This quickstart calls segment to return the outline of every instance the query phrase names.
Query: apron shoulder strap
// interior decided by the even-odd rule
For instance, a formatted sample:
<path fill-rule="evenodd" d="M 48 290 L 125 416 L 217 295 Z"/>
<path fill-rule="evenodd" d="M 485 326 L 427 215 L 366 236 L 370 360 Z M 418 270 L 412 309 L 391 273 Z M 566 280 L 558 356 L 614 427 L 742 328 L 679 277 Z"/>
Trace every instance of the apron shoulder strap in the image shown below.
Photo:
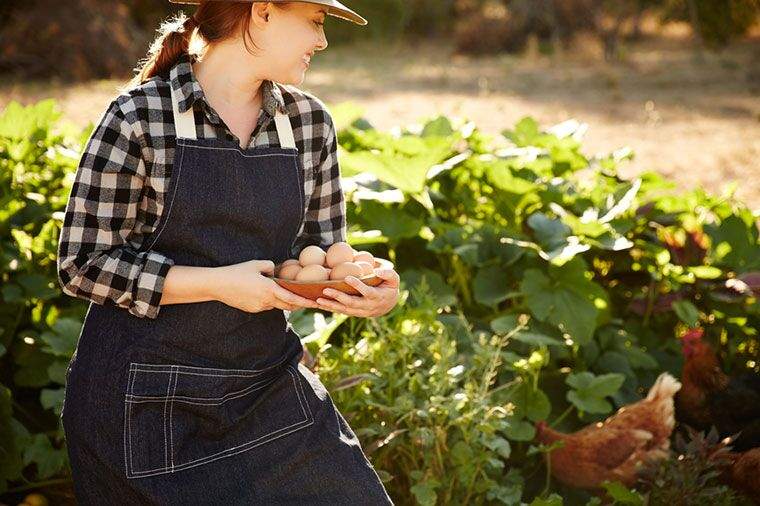
<path fill-rule="evenodd" d="M 192 107 L 184 112 L 180 112 L 178 106 L 179 102 L 179 98 L 173 87 L 170 85 L 172 100 L 172 105 L 175 128 L 177 138 L 197 139 L 195 121 Z"/>
<path fill-rule="evenodd" d="M 178 106 L 179 102 L 179 98 L 173 87 L 171 87 L 172 103 L 173 113 L 177 138 L 197 139 L 195 121 L 192 107 L 184 112 L 180 112 Z M 288 115 L 278 110 L 275 115 L 275 121 L 278 137 L 282 148 L 296 148 L 292 127 Z"/>
<path fill-rule="evenodd" d="M 278 137 L 282 148 L 296 148 L 291 124 L 288 115 L 283 113 L 278 110 L 276 113 L 274 118 L 276 125 Z"/>

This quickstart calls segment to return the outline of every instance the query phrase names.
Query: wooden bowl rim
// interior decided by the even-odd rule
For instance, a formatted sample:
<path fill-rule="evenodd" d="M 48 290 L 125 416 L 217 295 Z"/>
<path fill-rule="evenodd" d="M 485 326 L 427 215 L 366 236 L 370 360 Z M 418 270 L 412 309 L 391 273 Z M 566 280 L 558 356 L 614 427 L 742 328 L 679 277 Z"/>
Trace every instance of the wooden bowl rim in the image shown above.
<path fill-rule="evenodd" d="M 337 280 L 311 281 L 299 281 L 276 277 L 272 277 L 273 280 L 278 281 L 282 281 L 287 283 L 301 286 L 316 285 L 333 285 L 345 283 L 345 279 Z M 375 269 L 380 268 L 393 268 L 393 263 L 386 259 L 375 257 L 376 264 Z M 368 274 L 358 278 L 356 278 L 363 281 L 366 280 L 371 279 L 376 277 L 374 273 Z M 274 267 L 276 269 L 281 263 Z"/>

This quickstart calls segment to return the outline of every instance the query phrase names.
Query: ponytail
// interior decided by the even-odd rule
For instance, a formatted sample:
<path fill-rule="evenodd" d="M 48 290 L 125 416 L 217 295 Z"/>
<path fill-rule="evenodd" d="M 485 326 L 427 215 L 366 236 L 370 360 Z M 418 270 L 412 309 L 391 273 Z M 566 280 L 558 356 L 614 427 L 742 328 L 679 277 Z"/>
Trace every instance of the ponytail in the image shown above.
<path fill-rule="evenodd" d="M 255 48 L 259 48 L 250 38 L 249 27 L 251 12 L 251 3 L 238 1 L 201 1 L 194 13 L 189 17 L 180 11 L 175 17 L 161 24 L 158 37 L 151 44 L 147 57 L 142 60 L 136 74 L 120 91 L 124 93 L 142 84 L 154 76 L 167 73 L 175 65 L 181 54 L 189 54 L 198 50 L 204 50 L 209 46 L 237 36 L 242 37 L 247 50 L 253 54 L 248 45 L 249 39 Z M 291 9 L 296 2 L 278 2 L 273 4 L 278 9 Z M 203 43 L 196 48 L 195 41 Z"/>
<path fill-rule="evenodd" d="M 186 16 L 181 11 L 176 17 L 161 24 L 158 37 L 152 42 L 147 57 L 142 60 L 141 65 L 137 70 L 137 74 L 131 79 L 121 91 L 126 91 L 142 84 L 153 76 L 166 73 L 177 61 L 181 54 L 189 54 L 194 32 L 198 25 L 195 15 Z"/>

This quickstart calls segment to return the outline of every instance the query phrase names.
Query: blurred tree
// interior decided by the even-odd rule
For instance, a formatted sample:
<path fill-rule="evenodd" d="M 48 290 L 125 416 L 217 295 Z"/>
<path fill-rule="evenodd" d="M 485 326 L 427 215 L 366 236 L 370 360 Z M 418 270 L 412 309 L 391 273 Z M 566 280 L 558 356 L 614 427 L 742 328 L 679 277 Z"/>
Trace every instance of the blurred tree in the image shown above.
<path fill-rule="evenodd" d="M 97 0 L 70 0 L 64 4 L 54 0 L 38 0 L 34 2 L 2 1 L 0 5 L 3 10 L 1 18 L 5 20 L 0 37 L 0 72 L 7 72 L 23 78 L 56 76 L 66 79 L 85 79 L 99 77 L 123 76 L 134 65 L 140 56 L 140 45 L 134 42 L 145 39 L 145 34 L 133 22 L 127 4 L 118 2 L 101 2 Z"/>

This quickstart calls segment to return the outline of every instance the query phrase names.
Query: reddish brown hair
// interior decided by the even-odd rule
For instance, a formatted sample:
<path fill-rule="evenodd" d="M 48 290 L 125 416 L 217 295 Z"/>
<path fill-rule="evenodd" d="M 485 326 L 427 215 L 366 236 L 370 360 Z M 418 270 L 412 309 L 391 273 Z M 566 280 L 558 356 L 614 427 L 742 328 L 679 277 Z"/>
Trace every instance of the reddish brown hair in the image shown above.
<path fill-rule="evenodd" d="M 188 16 L 182 12 L 169 20 L 162 23 L 158 30 L 159 34 L 151 44 L 148 55 L 139 62 L 136 75 L 126 84 L 123 90 L 128 90 L 141 84 L 156 75 L 167 72 L 176 62 L 180 55 L 189 53 L 194 37 L 199 37 L 204 44 L 209 45 L 229 39 L 238 33 L 242 36 L 246 49 L 251 52 L 247 42 L 250 38 L 249 27 L 251 16 L 251 3 L 235 1 L 203 1 L 198 6 L 194 14 Z M 292 6 L 293 2 L 272 2 L 276 7 L 286 9 Z M 254 41 L 250 40 L 251 44 L 258 49 Z"/>

